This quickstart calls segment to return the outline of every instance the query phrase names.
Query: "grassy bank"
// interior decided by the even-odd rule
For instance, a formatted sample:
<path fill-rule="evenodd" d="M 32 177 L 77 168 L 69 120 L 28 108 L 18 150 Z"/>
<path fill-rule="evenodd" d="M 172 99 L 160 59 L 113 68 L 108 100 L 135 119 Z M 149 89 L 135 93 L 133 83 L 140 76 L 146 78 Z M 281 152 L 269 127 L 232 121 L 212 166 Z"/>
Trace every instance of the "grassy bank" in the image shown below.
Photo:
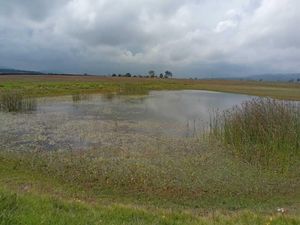
<path fill-rule="evenodd" d="M 107 225 L 118 224 L 132 224 L 136 225 L 159 224 L 193 225 L 204 224 L 208 225 L 217 224 L 223 225 L 244 224 L 270 224 L 277 225 L 296 224 L 300 221 L 294 216 L 287 216 L 279 214 L 271 214 L 266 216 L 246 211 L 233 214 L 225 214 L 217 212 L 210 215 L 202 216 L 192 215 L 189 213 L 184 213 L 154 210 L 147 210 L 145 209 L 115 204 L 110 206 L 95 206 L 79 200 L 68 201 L 46 196 L 38 196 L 30 194 L 23 194 L 17 195 L 6 191 L 0 190 L 0 211 L 1 209 L 0 220 L 0 224 L 28 224 L 32 225 L 49 224 L 49 225 L 56 224 L 74 224 L 78 225 L 89 224 L 103 224 Z"/>
<path fill-rule="evenodd" d="M 227 92 L 261 96 L 267 96 L 280 99 L 300 100 L 300 84 L 292 83 L 275 83 L 248 81 L 211 80 L 197 80 L 169 79 L 124 78 L 109 78 L 90 76 L 92 77 L 78 76 L 11 76 L 0 76 L 0 92 L 7 90 L 16 90 L 21 91 L 25 94 L 31 96 L 43 96 L 64 95 L 90 93 L 110 93 L 133 94 L 145 94 L 152 90 L 180 90 L 185 89 L 206 90 Z"/>
<path fill-rule="evenodd" d="M 288 173 L 281 174 L 273 171 L 260 169 L 255 166 L 242 162 L 216 146 L 208 148 L 199 143 L 194 150 L 184 144 L 180 147 L 170 149 L 161 147 L 159 151 L 147 148 L 143 155 L 136 151 L 123 152 L 108 150 L 101 150 L 85 152 L 57 152 L 51 153 L 41 152 L 27 153 L 1 152 L 0 163 L 0 224 L 269 224 L 296 224 L 300 222 L 298 200 L 300 196 L 299 189 L 299 175 L 297 170 L 292 170 Z M 286 213 L 277 212 L 277 208 L 285 207 Z M 183 151 L 190 148 L 190 152 Z"/>
<path fill-rule="evenodd" d="M 247 162 L 231 153 L 230 149 L 220 146 L 218 140 L 213 143 L 207 139 L 189 138 L 181 139 L 160 139 L 153 145 L 145 145 L 143 149 L 137 148 L 125 149 L 96 149 L 88 151 L 58 152 L 17 152 L 1 151 L 0 158 L 0 204 L 2 224 L 39 224 L 41 220 L 46 224 L 222 224 L 297 224 L 300 220 L 299 216 L 300 183 L 299 164 L 295 163 L 290 165 L 289 169 L 284 171 L 271 168 L 265 168 Z M 277 212 L 277 207 L 286 209 L 284 213 Z"/>
<path fill-rule="evenodd" d="M 208 225 L 217 224 L 223 225 L 246 224 L 270 224 L 275 225 L 298 224 L 300 220 L 295 216 L 287 216 L 280 214 L 271 214 L 267 216 L 246 211 L 233 214 L 226 214 L 219 212 L 204 216 L 194 215 L 187 213 L 153 210 L 149 210 L 116 204 L 108 206 L 95 206 L 79 200 L 68 201 L 46 196 L 38 196 L 30 194 L 23 194 L 17 195 L 7 191 L 0 190 L 0 210 L 1 208 L 0 221 L 1 224 L 15 224 L 13 225 L 24 224 L 36 225 L 45 224 L 74 224 L 78 225 L 89 224 L 103 224 L 107 225 L 114 224 L 134 224 L 139 225 L 156 224 L 167 225 L 165 224 L 189 225 L 204 224 Z"/>

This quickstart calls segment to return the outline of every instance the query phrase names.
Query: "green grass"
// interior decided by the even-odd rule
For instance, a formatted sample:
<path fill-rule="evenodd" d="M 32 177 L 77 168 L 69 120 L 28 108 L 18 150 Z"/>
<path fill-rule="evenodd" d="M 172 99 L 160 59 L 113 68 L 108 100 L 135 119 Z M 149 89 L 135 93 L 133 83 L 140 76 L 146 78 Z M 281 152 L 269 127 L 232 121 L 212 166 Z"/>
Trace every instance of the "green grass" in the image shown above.
<path fill-rule="evenodd" d="M 97 224 L 97 220 L 102 220 L 104 224 L 266 224 L 271 217 L 277 218 L 271 224 L 297 224 L 300 218 L 296 216 L 299 212 L 298 200 L 300 196 L 299 174 L 297 169 L 281 174 L 271 170 L 263 170 L 254 166 L 240 161 L 219 146 L 215 145 L 205 146 L 204 141 L 196 141 L 192 139 L 186 142 L 176 141 L 170 150 L 168 142 L 158 150 L 147 145 L 142 154 L 132 149 L 125 152 L 111 149 L 100 149 L 83 152 L 35 152 L 19 153 L 2 151 L 0 157 L 0 178 L 1 194 L 6 200 L 0 202 L 3 206 L 3 217 L 13 220 L 12 224 L 19 220 L 24 224 L 34 224 L 39 222 L 27 222 L 27 220 L 39 221 L 43 219 L 46 224 Z M 14 213 L 9 214 L 10 210 L 10 200 L 19 206 Z M 283 215 L 276 212 L 277 207 L 284 207 L 289 211 Z M 19 218 L 23 213 L 24 217 Z"/>
<path fill-rule="evenodd" d="M 196 224 L 205 224 L 209 225 L 214 224 L 228 225 L 233 224 L 247 224 L 251 225 L 260 224 L 270 224 L 275 225 L 298 224 L 300 220 L 292 216 L 286 216 L 278 214 L 265 216 L 245 211 L 230 215 L 225 215 L 221 213 L 216 213 L 205 216 L 199 216 L 188 213 L 184 213 L 168 211 L 153 211 L 120 205 L 102 206 L 92 206 L 86 203 L 77 201 L 69 202 L 54 198 L 37 196 L 30 194 L 16 194 L 6 191 L 0 190 L 0 224 L 4 225 L 13 224 L 11 225 L 26 224 L 30 225 L 53 224 L 74 224 L 78 225 L 91 224 L 103 224 L 107 225 L 114 224 L 137 224 L 141 225 L 152 224 L 160 224 L 164 225 L 171 224 L 181 225 Z"/>
<path fill-rule="evenodd" d="M 25 95 L 34 96 L 72 95 L 73 94 L 100 93 L 138 94 L 146 94 L 152 90 L 181 90 L 185 89 L 204 90 L 219 91 L 261 96 L 267 96 L 280 99 L 300 100 L 300 84 L 292 83 L 276 83 L 266 82 L 244 81 L 214 80 L 202 80 L 166 79 L 120 78 L 87 77 L 83 76 L 0 76 L 0 92 L 11 90 L 15 90 L 22 91 Z"/>
<path fill-rule="evenodd" d="M 214 208 L 209 207 L 201 208 L 186 206 L 181 197 L 181 203 L 171 203 L 163 199 L 156 198 L 155 201 L 150 198 L 144 198 L 140 197 L 136 194 L 130 198 L 126 197 L 122 198 L 122 194 L 96 194 L 77 186 L 71 185 L 67 182 L 63 182 L 56 179 L 54 175 L 46 176 L 38 171 L 31 170 L 21 165 L 19 160 L 2 157 L 0 174 L 1 178 L 0 182 L 1 186 L 0 191 L 0 224 L 9 224 L 13 225 L 20 224 L 108 224 L 218 224 L 282 224 L 298 224 L 300 219 L 297 215 L 298 211 L 294 211 L 289 202 L 285 199 L 279 207 L 285 206 L 291 210 L 284 214 L 276 212 L 276 207 L 280 201 L 273 199 L 274 203 L 268 203 L 266 208 L 260 208 L 261 204 L 257 202 L 253 208 L 230 208 L 228 204 L 225 209 L 220 207 Z M 223 198 L 216 201 L 223 201 L 226 199 Z M 135 202 L 133 198 L 137 198 Z"/>
<path fill-rule="evenodd" d="M 137 209 L 119 205 L 103 206 L 95 206 L 76 200 L 70 202 L 61 200 L 56 198 L 36 196 L 28 194 L 17 195 L 4 191 L 0 191 L 0 207 L 1 211 L 0 218 L 0 224 L 31 224 L 29 225 L 38 224 L 36 225 L 45 224 L 196 224 L 196 220 L 191 216 L 178 213 L 179 214 L 169 213 L 165 214 L 148 211 L 141 209 Z"/>

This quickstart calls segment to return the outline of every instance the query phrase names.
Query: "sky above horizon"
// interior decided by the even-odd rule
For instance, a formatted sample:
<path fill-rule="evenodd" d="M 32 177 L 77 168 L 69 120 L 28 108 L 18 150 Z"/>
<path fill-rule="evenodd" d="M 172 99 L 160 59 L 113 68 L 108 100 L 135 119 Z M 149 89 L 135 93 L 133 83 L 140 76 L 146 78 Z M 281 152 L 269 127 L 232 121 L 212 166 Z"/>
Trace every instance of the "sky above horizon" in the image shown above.
<path fill-rule="evenodd" d="M 300 33 L 299 29 L 300 19 L 300 0 L 139 0 L 0 0 L 0 67 L 13 68 L 51 72 L 101 74 L 124 73 L 143 74 L 152 69 L 159 73 L 169 69 L 178 77 L 237 76 L 266 73 L 291 73 L 300 71 Z"/>

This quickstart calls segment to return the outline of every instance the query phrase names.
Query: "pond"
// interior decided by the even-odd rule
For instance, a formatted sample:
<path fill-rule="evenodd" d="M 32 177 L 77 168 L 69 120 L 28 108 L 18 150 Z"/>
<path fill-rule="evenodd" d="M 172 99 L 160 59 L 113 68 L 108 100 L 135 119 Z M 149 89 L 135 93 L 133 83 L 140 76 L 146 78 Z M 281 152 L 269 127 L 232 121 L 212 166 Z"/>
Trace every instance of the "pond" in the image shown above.
<path fill-rule="evenodd" d="M 41 98 L 35 99 L 34 107 L 20 112 L 12 112 L 4 111 L 0 112 L 0 146 L 2 150 L 10 150 L 25 151 L 32 150 L 36 151 L 49 150 L 85 150 L 99 148 L 129 148 L 153 143 L 158 139 L 172 139 L 197 137 L 208 127 L 211 113 L 216 110 L 222 111 L 252 98 L 251 96 L 214 92 L 185 90 L 183 91 L 154 91 L 145 96 L 93 95 L 81 95 Z"/>

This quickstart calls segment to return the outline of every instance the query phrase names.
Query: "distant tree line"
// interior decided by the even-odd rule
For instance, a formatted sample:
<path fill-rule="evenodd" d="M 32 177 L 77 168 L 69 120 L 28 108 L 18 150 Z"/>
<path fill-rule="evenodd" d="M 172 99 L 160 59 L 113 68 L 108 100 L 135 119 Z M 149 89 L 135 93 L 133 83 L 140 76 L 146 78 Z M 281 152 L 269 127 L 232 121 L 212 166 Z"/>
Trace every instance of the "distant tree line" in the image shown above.
<path fill-rule="evenodd" d="M 115 74 L 115 73 L 110 76 L 115 77 L 131 77 L 148 78 L 157 78 L 164 79 L 171 78 L 173 77 L 173 73 L 170 71 L 168 71 L 168 70 L 163 73 L 157 74 L 156 73 L 154 70 L 151 70 L 147 73 L 149 74 L 143 75 L 132 75 L 131 73 L 121 74 Z"/>

